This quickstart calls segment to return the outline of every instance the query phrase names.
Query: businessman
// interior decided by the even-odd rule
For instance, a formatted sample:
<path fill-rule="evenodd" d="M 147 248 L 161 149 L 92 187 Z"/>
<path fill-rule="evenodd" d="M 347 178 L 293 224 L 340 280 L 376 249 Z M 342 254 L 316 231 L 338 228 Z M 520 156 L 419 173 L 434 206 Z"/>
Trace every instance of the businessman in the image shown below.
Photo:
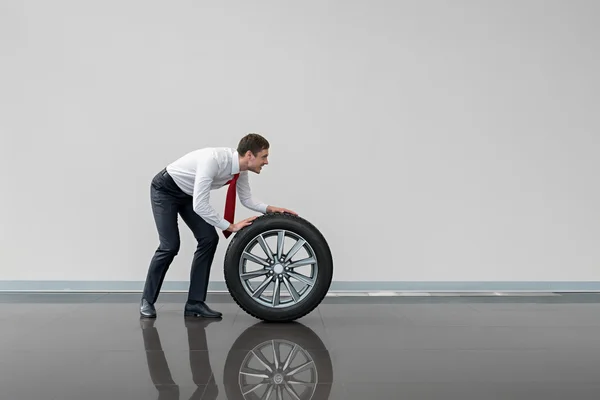
<path fill-rule="evenodd" d="M 248 179 L 249 171 L 259 174 L 264 166 L 268 164 L 269 142 L 259 134 L 251 133 L 241 139 L 236 149 L 222 147 L 198 149 L 187 154 L 168 165 L 153 178 L 151 185 L 151 204 L 159 239 L 159 245 L 150 263 L 140 305 L 140 314 L 142 318 L 156 318 L 155 306 L 166 272 L 180 249 L 180 237 L 178 227 L 178 214 L 192 231 L 198 244 L 192 260 L 188 298 L 183 311 L 186 316 L 194 316 L 220 318 L 223 314 L 213 310 L 205 303 L 211 267 L 219 239 L 217 228 L 226 237 L 252 223 L 256 216 L 234 223 L 234 215 L 236 192 L 243 206 L 260 213 L 285 212 L 298 215 L 290 210 L 265 204 L 254 198 L 251 192 Z M 228 189 L 224 216 L 220 216 L 209 203 L 210 191 L 227 185 Z"/>

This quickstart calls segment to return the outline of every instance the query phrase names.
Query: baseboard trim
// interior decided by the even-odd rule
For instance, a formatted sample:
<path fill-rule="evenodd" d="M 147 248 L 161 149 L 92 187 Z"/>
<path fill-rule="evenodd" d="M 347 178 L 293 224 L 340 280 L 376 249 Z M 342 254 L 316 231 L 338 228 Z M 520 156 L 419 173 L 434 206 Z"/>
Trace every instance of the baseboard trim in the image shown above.
<path fill-rule="evenodd" d="M 395 281 L 391 282 L 379 281 L 333 281 L 329 292 L 372 291 L 440 292 L 492 292 L 496 291 L 507 292 L 600 292 L 600 281 L 417 281 L 413 282 Z M 28 280 L 6 280 L 0 282 L 0 291 L 21 292 L 35 291 L 62 292 L 142 292 L 144 281 L 50 281 Z M 186 281 L 165 281 L 162 288 L 162 292 L 187 292 L 190 283 Z M 209 292 L 225 292 L 227 289 L 224 281 L 216 281 L 209 284 Z"/>

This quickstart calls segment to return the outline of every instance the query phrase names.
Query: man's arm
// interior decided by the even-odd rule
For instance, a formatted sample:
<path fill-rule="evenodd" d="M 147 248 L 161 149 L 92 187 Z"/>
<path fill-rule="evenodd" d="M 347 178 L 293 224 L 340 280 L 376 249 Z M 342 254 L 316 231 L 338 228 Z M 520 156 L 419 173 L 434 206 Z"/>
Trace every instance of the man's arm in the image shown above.
<path fill-rule="evenodd" d="M 237 187 L 236 187 L 240 201 L 245 207 L 254 211 L 262 213 L 266 213 L 268 209 L 268 205 L 260 201 L 253 197 L 251 191 L 249 183 L 248 175 L 248 171 L 241 171 L 237 181 Z"/>
<path fill-rule="evenodd" d="M 203 159 L 198 162 L 194 185 L 193 200 L 193 205 L 194 211 L 206 221 L 213 226 L 215 226 L 222 230 L 227 230 L 231 228 L 231 224 L 216 212 L 209 202 L 211 186 L 212 182 L 218 171 L 218 163 L 212 158 Z"/>

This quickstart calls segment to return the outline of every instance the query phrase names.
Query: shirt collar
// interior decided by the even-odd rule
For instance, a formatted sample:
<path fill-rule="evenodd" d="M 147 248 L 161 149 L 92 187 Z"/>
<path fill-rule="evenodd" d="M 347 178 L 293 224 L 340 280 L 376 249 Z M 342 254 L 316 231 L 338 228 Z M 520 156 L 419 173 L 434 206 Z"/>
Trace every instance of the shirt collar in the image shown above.
<path fill-rule="evenodd" d="M 231 174 L 234 175 L 240 172 L 239 161 L 239 155 L 236 149 L 233 153 L 232 158 L 232 165 Z"/>

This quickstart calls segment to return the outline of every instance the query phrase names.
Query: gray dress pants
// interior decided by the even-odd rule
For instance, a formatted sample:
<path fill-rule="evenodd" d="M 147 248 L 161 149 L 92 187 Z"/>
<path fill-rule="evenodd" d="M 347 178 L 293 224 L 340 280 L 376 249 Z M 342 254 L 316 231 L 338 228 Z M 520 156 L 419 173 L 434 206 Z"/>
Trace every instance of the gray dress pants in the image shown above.
<path fill-rule="evenodd" d="M 192 260 L 191 267 L 188 301 L 205 301 L 211 267 L 218 243 L 219 238 L 215 228 L 208 223 L 193 210 L 193 198 L 180 189 L 165 168 L 153 178 L 151 185 L 151 204 L 159 239 L 159 245 L 150 263 L 143 292 L 143 298 L 152 304 L 156 302 L 164 279 L 168 269 L 180 248 L 180 238 L 178 226 L 178 214 L 182 219 L 191 230 L 198 244 Z"/>

